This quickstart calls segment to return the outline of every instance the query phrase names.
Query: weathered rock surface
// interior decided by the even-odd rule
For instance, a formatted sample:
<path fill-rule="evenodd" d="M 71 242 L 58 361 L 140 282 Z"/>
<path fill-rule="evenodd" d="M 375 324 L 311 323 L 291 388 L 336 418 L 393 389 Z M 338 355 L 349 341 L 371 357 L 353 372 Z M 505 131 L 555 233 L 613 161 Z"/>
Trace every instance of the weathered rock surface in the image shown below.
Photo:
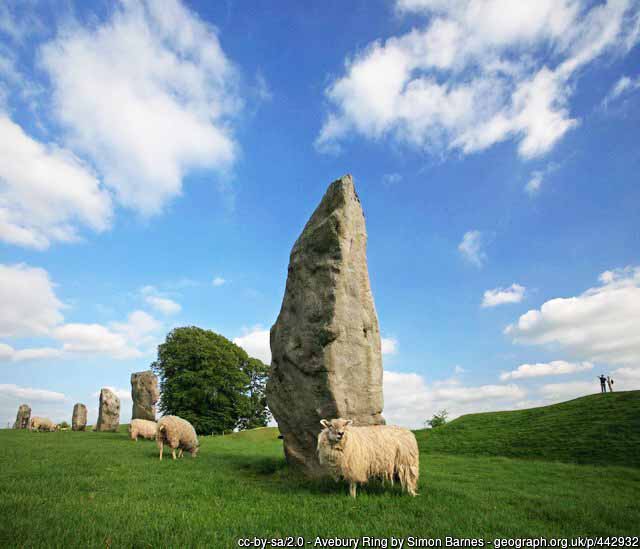
<path fill-rule="evenodd" d="M 131 378 L 131 392 L 133 404 L 132 411 L 132 419 L 143 419 L 153 421 L 156 419 L 156 403 L 158 402 L 160 395 L 157 376 L 151 371 L 142 371 L 144 372 L 132 373 Z"/>
<path fill-rule="evenodd" d="M 316 455 L 317 435 L 321 429 L 320 420 L 340 417 L 352 419 L 356 425 L 383 424 L 382 365 L 379 326 L 371 291 L 366 256 L 367 235 L 364 216 L 351 176 L 347 175 L 332 183 L 292 249 L 284 298 L 279 316 L 270 333 L 272 361 L 267 390 L 268 404 L 283 436 L 285 455 L 290 464 L 300 466 L 311 476 L 322 472 Z"/>
<path fill-rule="evenodd" d="M 99 414 L 95 429 L 97 431 L 117 431 L 119 427 L 120 405 L 120 400 L 109 388 L 103 388 L 100 393 L 99 406 Z"/>
<path fill-rule="evenodd" d="M 19 407 L 14 425 L 14 429 L 27 429 L 29 425 L 29 421 L 31 416 L 31 408 L 27 404 L 23 404 L 19 406 Z"/>
<path fill-rule="evenodd" d="M 76 403 L 73 408 L 72 421 L 72 431 L 83 431 L 86 429 L 87 421 L 87 408 L 84 404 L 80 403 Z"/>

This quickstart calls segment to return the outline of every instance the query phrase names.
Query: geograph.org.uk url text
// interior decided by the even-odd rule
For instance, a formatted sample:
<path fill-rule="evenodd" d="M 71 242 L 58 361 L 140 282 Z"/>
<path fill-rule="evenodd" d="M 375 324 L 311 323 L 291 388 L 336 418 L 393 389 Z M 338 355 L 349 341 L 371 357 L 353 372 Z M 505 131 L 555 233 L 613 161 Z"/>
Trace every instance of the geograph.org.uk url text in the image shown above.
<path fill-rule="evenodd" d="M 615 548 L 640 547 L 640 538 L 635 536 L 586 537 L 580 538 L 496 538 L 492 540 L 487 540 L 479 538 L 456 538 L 452 537 L 438 538 L 425 538 L 409 536 L 401 538 L 391 537 L 371 537 L 367 536 L 350 538 L 346 537 L 319 537 L 307 538 L 300 536 L 289 536 L 282 538 L 271 538 L 251 537 L 239 538 L 236 543 L 239 547 L 264 549 L 275 548 L 299 548 L 303 547 L 324 548 L 347 548 L 351 549 L 368 548 L 396 548 L 400 549 L 409 548 L 426 548 L 435 547 L 468 548 L 484 547 L 496 549 L 553 548 Z"/>

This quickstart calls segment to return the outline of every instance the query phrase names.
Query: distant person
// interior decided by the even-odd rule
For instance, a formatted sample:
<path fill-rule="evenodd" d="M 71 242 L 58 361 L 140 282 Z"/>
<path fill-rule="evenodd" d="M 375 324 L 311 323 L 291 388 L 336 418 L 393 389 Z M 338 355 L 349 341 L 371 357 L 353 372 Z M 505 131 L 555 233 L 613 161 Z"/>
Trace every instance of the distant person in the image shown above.
<path fill-rule="evenodd" d="M 609 388 L 609 392 L 613 392 L 613 390 L 614 380 L 609 376 L 607 376 L 607 383 Z"/>
<path fill-rule="evenodd" d="M 601 391 L 602 393 L 606 393 L 606 386 L 607 378 L 603 375 L 605 374 L 601 374 L 601 376 L 599 376 L 599 378 L 601 386 Z"/>

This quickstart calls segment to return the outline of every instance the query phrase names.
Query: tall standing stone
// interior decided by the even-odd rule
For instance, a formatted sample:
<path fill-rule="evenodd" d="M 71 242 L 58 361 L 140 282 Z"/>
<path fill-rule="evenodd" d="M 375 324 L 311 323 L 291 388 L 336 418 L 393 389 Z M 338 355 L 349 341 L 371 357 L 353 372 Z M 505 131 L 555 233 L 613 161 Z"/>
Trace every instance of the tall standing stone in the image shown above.
<path fill-rule="evenodd" d="M 371 291 L 366 256 L 367 235 L 364 216 L 351 176 L 347 175 L 332 183 L 292 249 L 285 292 L 280 313 L 270 333 L 272 360 L 267 390 L 268 405 L 283 436 L 285 456 L 290 464 L 299 466 L 312 476 L 321 472 L 316 453 L 317 436 L 321 428 L 320 419 L 341 417 L 352 419 L 356 425 L 383 424 L 382 365 L 379 326 Z"/>
<path fill-rule="evenodd" d="M 87 408 L 84 404 L 80 403 L 76 403 L 73 408 L 72 421 L 72 431 L 83 431 L 86 429 L 87 421 Z"/>
<path fill-rule="evenodd" d="M 156 421 L 156 403 L 158 402 L 160 395 L 157 376 L 151 371 L 142 371 L 144 372 L 132 373 L 131 378 L 131 394 L 133 403 L 132 412 L 132 419 L 142 419 Z"/>
<path fill-rule="evenodd" d="M 100 393 L 99 406 L 99 414 L 95 429 L 97 431 L 117 431 L 119 427 L 120 405 L 120 400 L 109 388 L 102 388 Z"/>
<path fill-rule="evenodd" d="M 19 406 L 19 407 L 14 425 L 14 429 L 27 429 L 29 425 L 29 421 L 31 416 L 31 408 L 27 404 L 23 404 Z"/>

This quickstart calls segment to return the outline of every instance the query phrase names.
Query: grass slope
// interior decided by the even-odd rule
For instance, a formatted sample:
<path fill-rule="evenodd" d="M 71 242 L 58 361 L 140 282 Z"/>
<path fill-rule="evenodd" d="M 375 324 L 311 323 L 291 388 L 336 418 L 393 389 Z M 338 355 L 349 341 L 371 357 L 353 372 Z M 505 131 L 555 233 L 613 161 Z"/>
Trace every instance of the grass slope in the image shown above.
<path fill-rule="evenodd" d="M 435 439 L 421 435 L 420 495 L 414 499 L 375 484 L 364 489 L 355 501 L 347 497 L 346 486 L 328 481 L 310 482 L 286 469 L 276 429 L 260 429 L 231 436 L 202 438 L 199 458 L 158 462 L 155 444 L 148 441 L 130 442 L 124 430 L 118 433 L 72 432 L 40 433 L 0 430 L 0 547 L 237 547 L 238 537 L 267 537 L 304 536 L 308 542 L 315 537 L 376 537 L 483 538 L 607 536 L 637 535 L 640 522 L 640 468 L 604 467 L 496 457 L 482 457 L 433 454 Z M 440 450 L 450 452 L 458 443 L 446 446 L 440 438 Z"/>
<path fill-rule="evenodd" d="M 424 448 L 431 453 L 482 456 L 500 456 L 601 465 L 615 465 L 640 467 L 640 391 L 628 391 L 593 395 L 554 405 L 524 410 L 465 415 L 440 428 L 417 431 L 416 435 Z"/>

